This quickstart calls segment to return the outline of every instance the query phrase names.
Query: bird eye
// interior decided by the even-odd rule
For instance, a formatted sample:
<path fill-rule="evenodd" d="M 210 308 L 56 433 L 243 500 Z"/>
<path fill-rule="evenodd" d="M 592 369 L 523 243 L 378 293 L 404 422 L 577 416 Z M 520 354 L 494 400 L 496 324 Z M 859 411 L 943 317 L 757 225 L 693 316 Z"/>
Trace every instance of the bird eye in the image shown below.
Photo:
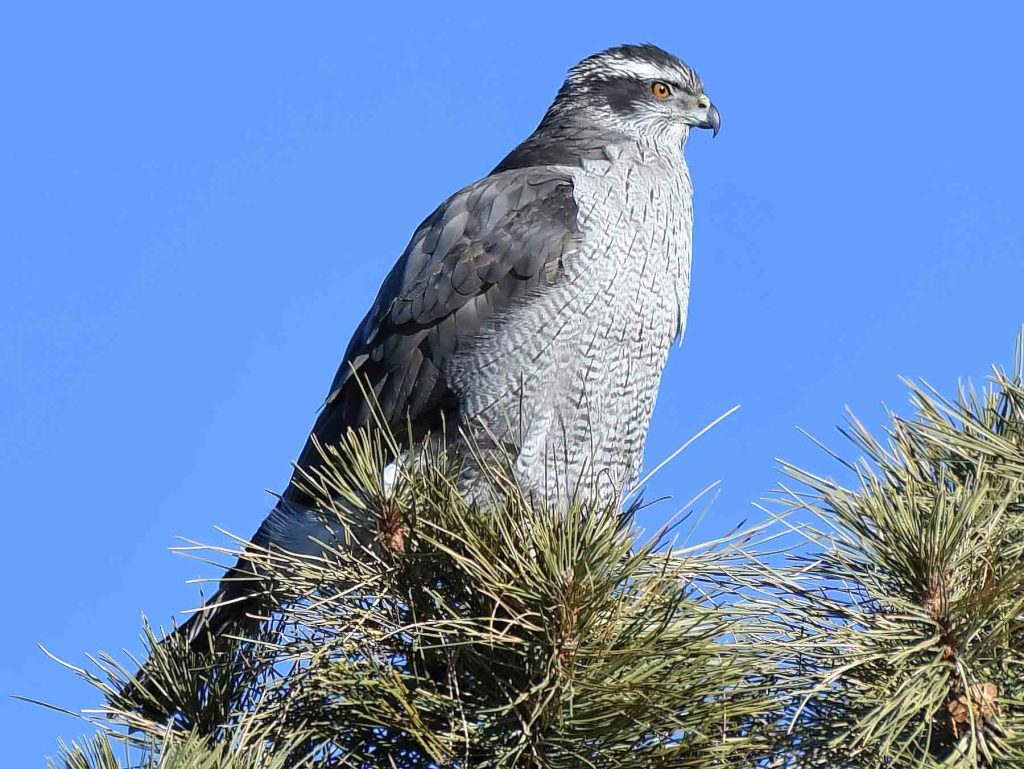
<path fill-rule="evenodd" d="M 671 88 L 666 83 L 659 81 L 655 81 L 652 85 L 651 89 L 654 96 L 659 99 L 667 99 L 671 94 Z"/>

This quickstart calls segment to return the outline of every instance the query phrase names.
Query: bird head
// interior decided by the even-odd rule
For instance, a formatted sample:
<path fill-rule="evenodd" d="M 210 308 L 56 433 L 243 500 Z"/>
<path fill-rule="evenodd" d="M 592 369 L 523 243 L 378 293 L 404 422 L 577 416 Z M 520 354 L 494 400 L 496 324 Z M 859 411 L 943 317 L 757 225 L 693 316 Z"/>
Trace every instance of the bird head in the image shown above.
<path fill-rule="evenodd" d="M 685 141 L 691 128 L 709 128 L 716 136 L 720 127 L 720 114 L 706 94 L 699 76 L 680 59 L 651 44 L 618 46 L 587 57 L 570 70 L 548 114 L 561 121 L 568 119 L 638 138 L 660 139 L 676 143 Z"/>

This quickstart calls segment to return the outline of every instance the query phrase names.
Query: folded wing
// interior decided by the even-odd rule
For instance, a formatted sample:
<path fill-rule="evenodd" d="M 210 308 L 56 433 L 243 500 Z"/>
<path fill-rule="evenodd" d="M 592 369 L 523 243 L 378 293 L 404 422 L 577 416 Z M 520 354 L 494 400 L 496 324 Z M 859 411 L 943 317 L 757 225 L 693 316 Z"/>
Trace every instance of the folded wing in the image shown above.
<path fill-rule="evenodd" d="M 459 395 L 450 388 L 444 372 L 452 356 L 474 342 L 488 322 L 516 302 L 529 300 L 530 291 L 558 280 L 564 261 L 570 257 L 580 238 L 571 178 L 563 169 L 535 166 L 494 173 L 451 196 L 419 226 L 406 249 L 385 280 L 372 307 L 355 332 L 297 465 L 302 468 L 317 463 L 314 438 L 325 446 L 337 442 L 347 428 L 363 426 L 371 421 L 371 391 L 384 420 L 400 435 L 411 424 L 415 438 L 457 417 Z M 290 486 L 286 496 L 296 496 L 297 491 Z"/>

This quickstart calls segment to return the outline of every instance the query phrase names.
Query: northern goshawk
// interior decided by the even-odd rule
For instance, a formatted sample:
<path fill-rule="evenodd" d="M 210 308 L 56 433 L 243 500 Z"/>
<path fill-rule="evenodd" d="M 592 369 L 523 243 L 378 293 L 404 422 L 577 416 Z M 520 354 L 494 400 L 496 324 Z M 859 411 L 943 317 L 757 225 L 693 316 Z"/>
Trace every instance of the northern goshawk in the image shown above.
<path fill-rule="evenodd" d="M 353 337 L 286 490 L 253 539 L 255 545 L 314 555 L 330 533 L 299 486 L 300 472 L 321 462 L 316 444 L 335 444 L 347 430 L 372 423 L 371 392 L 386 423 L 416 440 L 446 428 L 449 445 L 474 432 L 513 454 L 514 470 L 524 488 L 556 509 L 578 494 L 616 498 L 638 476 L 646 434 L 668 349 L 683 333 L 687 311 L 691 255 L 692 185 L 682 150 L 692 127 L 719 129 L 720 119 L 697 74 L 679 59 L 652 45 L 624 45 L 590 56 L 572 68 L 537 129 L 482 179 L 454 193 L 418 226 Z M 197 645 L 228 627 L 236 628 L 255 607 L 246 581 L 226 578 L 211 602 L 180 629 Z M 476 494 L 480 475 L 469 468 L 462 479 L 466 495 Z M 244 556 L 229 574 L 237 577 L 252 571 Z"/>

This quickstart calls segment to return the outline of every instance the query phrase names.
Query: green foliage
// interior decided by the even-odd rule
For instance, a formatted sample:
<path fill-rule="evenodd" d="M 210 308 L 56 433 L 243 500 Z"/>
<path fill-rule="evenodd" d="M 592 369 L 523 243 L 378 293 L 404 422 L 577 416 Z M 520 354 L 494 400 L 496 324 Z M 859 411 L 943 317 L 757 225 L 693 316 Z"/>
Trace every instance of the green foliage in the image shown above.
<path fill-rule="evenodd" d="M 57 760 L 48 760 L 48 769 L 118 769 L 129 764 L 138 769 L 285 769 L 285 755 L 273 756 L 259 746 L 240 747 L 229 742 L 212 743 L 198 734 L 174 734 L 168 731 L 158 740 L 155 735 L 145 744 L 136 748 L 133 754 L 110 735 L 101 732 L 81 743 L 61 744 Z"/>
<path fill-rule="evenodd" d="M 851 466 L 859 480 L 856 491 L 791 467 L 788 473 L 804 485 L 807 493 L 790 495 L 793 507 L 810 509 L 828 526 L 828 534 L 817 538 L 823 549 L 807 561 L 814 581 L 807 583 L 793 616 L 805 634 L 795 642 L 794 669 L 804 678 L 806 691 L 792 719 L 791 744 L 803 767 L 1024 767 L 1024 434 L 1024 387 L 1019 350 L 1014 376 L 998 371 L 982 394 L 963 387 L 954 403 L 925 387 L 910 384 L 916 416 L 908 420 L 894 416 L 885 444 L 877 441 L 854 419 L 849 434 L 865 457 Z"/>
<path fill-rule="evenodd" d="M 997 372 L 983 394 L 962 387 L 955 402 L 912 384 L 913 418 L 894 417 L 885 441 L 877 441 L 854 419 L 848 432 L 863 457 L 844 466 L 857 481 L 851 487 L 787 466 L 796 489 L 784 489 L 782 510 L 767 523 L 719 541 L 684 549 L 663 533 L 640 542 L 627 514 L 582 503 L 564 515 L 533 506 L 500 462 L 485 463 L 495 495 L 471 504 L 456 492 L 460 468 L 442 453 L 428 451 L 404 468 L 393 488 L 380 481 L 390 437 L 361 432 L 324 451 L 325 467 L 306 481 L 326 516 L 348 529 L 350 545 L 317 560 L 248 550 L 279 595 L 297 596 L 264 621 L 257 636 L 223 646 L 215 660 L 144 633 L 150 658 L 143 683 L 108 655 L 76 672 L 100 688 L 108 704 L 95 721 L 111 729 L 81 747 L 64 747 L 55 767 L 102 769 L 129 764 L 144 767 L 503 767 L 712 768 L 797 767 L 838 769 L 1024 766 L 1024 387 L 1020 359 L 1012 375 Z M 128 754 L 117 758 L 111 744 L 121 742 Z"/>
<path fill-rule="evenodd" d="M 77 671 L 102 689 L 108 703 L 105 718 L 132 727 L 131 742 L 160 737 L 164 746 L 201 734 L 213 748 L 228 743 L 242 752 L 256 745 L 289 766 L 416 767 L 669 767 L 740 766 L 764 748 L 766 725 L 779 703 L 769 678 L 776 674 L 761 633 L 761 613 L 744 593 L 762 592 L 771 573 L 746 552 L 767 535 L 761 529 L 690 551 L 671 547 L 665 532 L 641 544 L 621 511 L 581 505 L 562 515 L 533 507 L 502 466 L 487 466 L 495 495 L 481 504 L 469 504 L 456 490 L 458 471 L 443 454 L 424 453 L 387 489 L 380 481 L 385 453 L 380 438 L 360 431 L 324 453 L 326 466 L 307 483 L 327 514 L 361 546 L 335 549 L 319 560 L 250 550 L 259 573 L 271 575 L 278 593 L 296 597 L 265 624 L 260 638 L 237 643 L 213 662 L 186 650 L 174 637 L 158 645 L 149 633 L 146 682 L 129 684 L 129 671 L 106 656 L 94 660 L 98 672 Z M 173 712 L 169 732 L 155 714 Z"/>

